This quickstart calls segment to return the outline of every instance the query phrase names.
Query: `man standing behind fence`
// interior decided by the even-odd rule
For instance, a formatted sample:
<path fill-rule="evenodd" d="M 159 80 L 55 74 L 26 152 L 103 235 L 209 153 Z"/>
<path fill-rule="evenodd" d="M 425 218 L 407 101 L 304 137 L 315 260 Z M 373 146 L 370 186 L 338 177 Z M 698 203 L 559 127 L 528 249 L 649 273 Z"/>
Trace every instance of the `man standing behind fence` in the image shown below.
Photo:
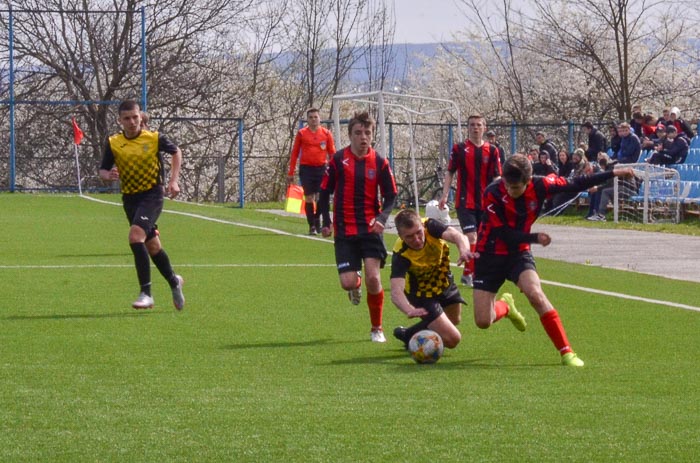
<path fill-rule="evenodd" d="M 310 235 L 315 235 L 319 233 L 321 228 L 319 212 L 316 207 L 322 178 L 329 158 L 336 151 L 332 134 L 328 129 L 320 126 L 320 117 L 319 110 L 311 107 L 307 112 L 307 127 L 300 129 L 296 136 L 291 152 L 291 156 L 288 174 L 288 185 L 294 181 L 294 174 L 297 161 L 299 159 L 299 176 L 305 197 L 305 209 Z"/>
<path fill-rule="evenodd" d="M 125 100 L 120 105 L 118 111 L 118 120 L 123 129 L 120 133 L 110 136 L 107 142 L 99 171 L 100 178 L 106 181 L 120 180 L 123 205 L 130 227 L 128 239 L 134 257 L 138 280 L 140 285 L 140 294 L 131 306 L 136 309 L 148 309 L 154 307 L 154 300 L 151 294 L 151 278 L 150 259 L 154 263 L 160 272 L 170 285 L 174 305 L 177 310 L 183 310 L 185 299 L 182 291 L 183 279 L 172 268 L 168 255 L 162 247 L 156 222 L 163 208 L 164 192 L 174 199 L 180 192 L 178 181 L 182 157 L 181 150 L 163 135 L 143 129 L 139 104 L 133 100 Z M 169 181 L 164 190 L 164 171 L 161 151 L 172 155 Z"/>
<path fill-rule="evenodd" d="M 462 232 L 467 235 L 472 253 L 477 241 L 477 231 L 482 217 L 482 200 L 483 192 L 490 183 L 501 175 L 501 164 L 497 147 L 484 141 L 483 137 L 486 130 L 486 123 L 484 117 L 480 115 L 473 115 L 468 117 L 468 139 L 463 143 L 458 143 L 453 147 L 445 177 L 442 196 L 439 203 L 439 209 L 444 208 L 448 198 L 454 173 L 457 172 L 457 181 L 455 207 Z M 474 265 L 473 260 L 464 268 L 461 283 L 468 286 L 473 286 L 472 277 Z"/>

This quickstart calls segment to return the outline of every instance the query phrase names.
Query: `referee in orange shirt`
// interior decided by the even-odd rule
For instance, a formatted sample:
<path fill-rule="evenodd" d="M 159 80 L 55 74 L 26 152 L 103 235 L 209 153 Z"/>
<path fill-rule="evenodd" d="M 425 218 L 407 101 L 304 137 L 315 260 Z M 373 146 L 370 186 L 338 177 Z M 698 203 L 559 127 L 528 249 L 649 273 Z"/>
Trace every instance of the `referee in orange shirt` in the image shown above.
<path fill-rule="evenodd" d="M 291 152 L 291 156 L 288 174 L 288 185 L 293 182 L 297 159 L 299 163 L 299 176 L 305 197 L 305 209 L 310 235 L 315 235 L 319 233 L 321 228 L 320 217 L 315 204 L 319 196 L 321 181 L 327 165 L 328 160 L 336 151 L 332 134 L 329 130 L 320 125 L 320 116 L 318 108 L 311 108 L 306 111 L 307 119 L 307 127 L 300 129 L 296 136 Z"/>

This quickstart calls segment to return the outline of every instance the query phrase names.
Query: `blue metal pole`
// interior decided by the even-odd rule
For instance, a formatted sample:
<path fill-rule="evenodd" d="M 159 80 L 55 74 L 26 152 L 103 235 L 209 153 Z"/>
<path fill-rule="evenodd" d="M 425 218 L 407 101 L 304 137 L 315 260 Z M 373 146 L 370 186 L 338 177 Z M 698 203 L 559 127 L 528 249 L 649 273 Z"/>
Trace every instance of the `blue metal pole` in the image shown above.
<path fill-rule="evenodd" d="M 569 153 L 572 153 L 574 150 L 574 123 L 571 119 L 568 123 L 568 135 L 569 149 Z"/>
<path fill-rule="evenodd" d="M 450 124 L 448 126 L 448 140 L 447 155 L 449 159 L 449 157 L 451 150 L 454 144 L 454 136 L 453 129 L 454 125 Z"/>
<path fill-rule="evenodd" d="M 517 145 L 517 125 L 515 120 L 512 120 L 511 125 L 510 135 L 511 149 L 511 155 L 515 154 L 517 151 L 516 147 Z"/>
<path fill-rule="evenodd" d="M 244 174 L 243 151 L 243 120 L 239 118 L 238 123 L 238 141 L 239 163 L 239 199 L 240 207 L 243 208 L 244 206 Z"/>
<path fill-rule="evenodd" d="M 141 103 L 141 107 L 143 111 L 147 111 L 147 84 L 146 80 L 147 76 L 146 43 L 145 9 L 145 6 L 141 6 L 140 10 L 141 14 L 141 57 L 142 67 L 141 76 L 142 80 Z"/>
<path fill-rule="evenodd" d="M 393 125 L 391 122 L 389 125 L 389 160 L 392 171 L 394 170 L 394 155 L 393 134 Z"/>
<path fill-rule="evenodd" d="M 9 8 L 9 95 L 10 142 L 9 173 L 9 182 L 10 192 L 15 192 L 16 178 L 15 165 L 16 161 L 15 138 L 15 124 L 14 77 L 14 46 L 13 17 L 12 4 Z"/>

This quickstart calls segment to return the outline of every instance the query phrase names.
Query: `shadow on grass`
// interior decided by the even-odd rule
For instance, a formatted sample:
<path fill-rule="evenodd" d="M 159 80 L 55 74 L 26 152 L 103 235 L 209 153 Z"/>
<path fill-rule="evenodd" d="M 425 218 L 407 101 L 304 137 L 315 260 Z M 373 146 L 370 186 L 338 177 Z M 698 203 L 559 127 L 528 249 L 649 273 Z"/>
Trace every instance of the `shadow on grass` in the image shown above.
<path fill-rule="evenodd" d="M 131 256 L 131 254 L 127 252 L 121 252 L 117 253 L 87 253 L 65 254 L 58 254 L 54 257 L 63 258 L 74 258 L 79 257 L 77 258 L 86 257 L 126 257 Z"/>
<path fill-rule="evenodd" d="M 3 317 L 1 319 L 10 321 L 23 320 L 52 320 L 75 319 L 91 319 L 114 318 L 118 318 L 139 317 L 147 314 L 149 315 L 162 314 L 166 312 L 150 311 L 134 311 L 132 312 L 113 313 L 91 314 L 53 314 L 31 315 L 18 315 Z"/>
<path fill-rule="evenodd" d="M 260 343 L 247 343 L 231 344 L 220 347 L 226 350 L 253 349 L 260 348 L 280 348 L 299 347 L 303 347 L 338 344 L 347 344 L 348 341 L 325 339 L 319 339 L 317 340 L 295 341 Z"/>
<path fill-rule="evenodd" d="M 537 368 L 544 367 L 562 367 L 557 363 L 540 363 L 536 364 L 530 363 L 525 364 L 521 363 L 504 363 L 497 359 L 479 358 L 456 360 L 443 357 L 439 362 L 432 364 L 417 364 L 403 348 L 383 355 L 374 355 L 368 356 L 334 360 L 328 363 L 332 365 L 373 364 L 385 363 L 394 365 L 402 371 L 411 372 L 415 372 L 417 368 L 422 371 L 435 370 L 457 370 L 468 369 L 472 370 L 515 369 Z M 396 360 L 402 360 L 399 364 Z"/>

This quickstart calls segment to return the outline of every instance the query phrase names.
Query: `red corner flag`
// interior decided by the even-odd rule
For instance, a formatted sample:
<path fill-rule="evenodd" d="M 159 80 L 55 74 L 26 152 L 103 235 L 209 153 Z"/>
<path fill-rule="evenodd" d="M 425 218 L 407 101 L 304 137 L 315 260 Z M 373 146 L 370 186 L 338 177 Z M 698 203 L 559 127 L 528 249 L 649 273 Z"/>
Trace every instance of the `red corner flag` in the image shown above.
<path fill-rule="evenodd" d="M 82 140 L 84 135 L 82 131 L 77 124 L 77 123 L 74 116 L 72 119 L 72 123 L 74 135 L 74 144 L 80 144 Z"/>

